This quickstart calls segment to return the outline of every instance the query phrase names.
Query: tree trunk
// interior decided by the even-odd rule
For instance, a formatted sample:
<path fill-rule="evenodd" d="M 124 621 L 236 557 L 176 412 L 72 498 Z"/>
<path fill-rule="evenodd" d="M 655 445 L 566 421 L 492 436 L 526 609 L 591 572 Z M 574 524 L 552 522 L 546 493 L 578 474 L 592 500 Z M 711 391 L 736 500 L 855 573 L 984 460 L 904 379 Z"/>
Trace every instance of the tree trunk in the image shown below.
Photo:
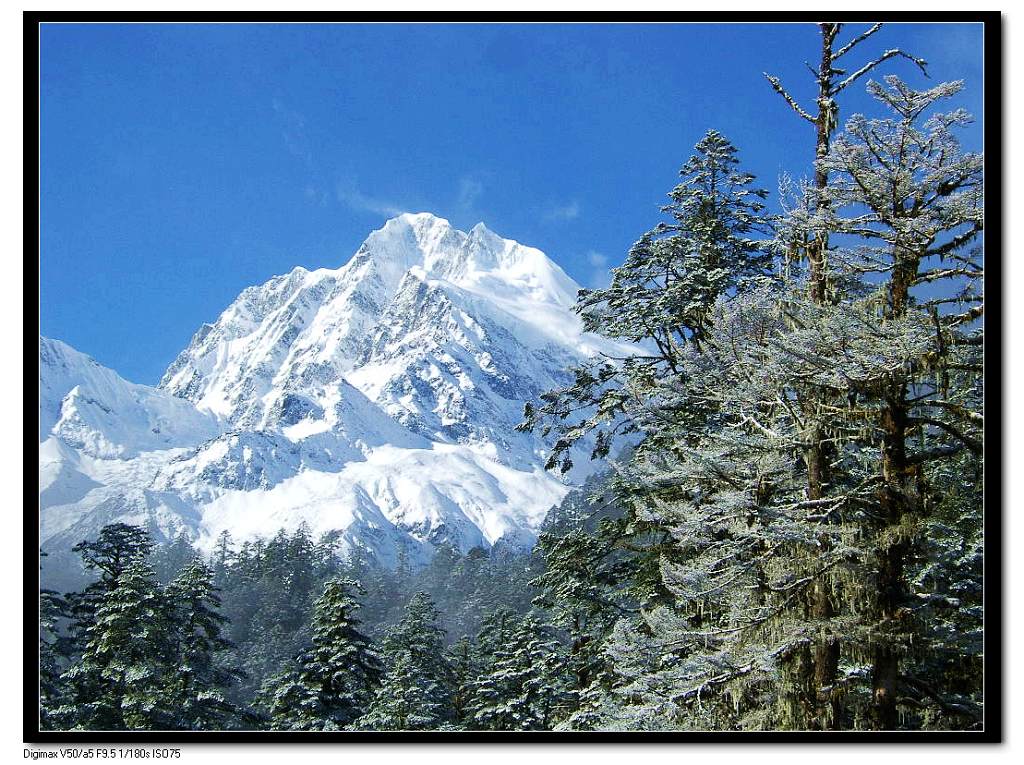
<path fill-rule="evenodd" d="M 878 496 L 886 524 L 882 529 L 889 532 L 878 552 L 877 587 L 877 616 L 882 633 L 876 646 L 872 674 L 872 717 L 875 728 L 890 730 L 898 726 L 896 685 L 898 680 L 900 648 L 893 637 L 885 636 L 898 626 L 906 596 L 904 569 L 910 541 L 896 530 L 913 508 L 913 469 L 907 464 L 906 445 L 907 410 L 905 385 L 901 385 L 895 394 L 887 396 L 882 414 L 882 487 Z"/>
<path fill-rule="evenodd" d="M 810 675 L 802 685 L 806 690 L 802 706 L 807 712 L 806 728 L 818 730 L 840 727 L 841 707 L 838 696 L 833 689 L 838 669 L 840 654 L 840 641 L 826 626 L 819 630 L 807 660 L 801 664 Z M 839 29 L 839 24 L 824 23 L 819 26 L 822 38 L 822 47 L 818 78 L 815 156 L 817 161 L 827 156 L 835 123 L 835 108 L 833 98 L 833 44 Z M 813 423 L 804 455 L 807 471 L 807 497 L 811 500 L 822 499 L 827 493 L 831 478 L 830 464 L 832 451 L 818 414 L 814 409 L 819 402 L 811 401 L 808 416 Z M 828 247 L 827 231 L 817 229 L 806 250 L 809 267 L 809 297 L 814 304 L 823 305 L 828 301 L 826 252 Z M 808 616 L 815 621 L 825 621 L 834 616 L 831 590 L 825 582 L 816 582 L 808 596 Z M 814 181 L 818 194 L 814 199 L 814 211 L 818 213 L 825 205 L 821 194 L 828 186 L 828 174 L 816 163 Z"/>
<path fill-rule="evenodd" d="M 841 727 L 841 706 L 838 695 L 833 688 L 838 670 L 840 655 L 840 640 L 827 626 L 820 626 L 812 649 L 808 666 L 811 675 L 805 707 L 809 710 L 808 728 L 815 730 L 835 729 Z M 811 435 L 811 445 L 805 453 L 808 476 L 807 499 L 816 500 L 824 498 L 827 492 L 830 476 L 830 451 L 822 428 L 816 424 Z M 831 588 L 825 581 L 817 581 L 808 594 L 808 615 L 814 622 L 826 622 L 835 615 Z M 821 536 L 820 543 L 823 551 L 827 551 L 829 546 L 828 538 Z"/>
<path fill-rule="evenodd" d="M 822 40 L 822 49 L 817 81 L 819 89 L 817 100 L 815 158 L 822 161 L 828 154 L 831 136 L 836 124 L 836 110 L 833 98 L 833 44 L 839 29 L 839 24 L 827 23 L 820 25 Z M 824 304 L 828 298 L 826 253 L 828 245 L 827 231 L 819 230 L 809 245 L 807 253 L 810 273 L 810 299 L 817 304 Z M 826 205 L 820 193 L 827 188 L 828 174 L 816 162 L 814 179 L 816 189 L 819 193 L 814 199 L 814 211 L 818 212 Z"/>

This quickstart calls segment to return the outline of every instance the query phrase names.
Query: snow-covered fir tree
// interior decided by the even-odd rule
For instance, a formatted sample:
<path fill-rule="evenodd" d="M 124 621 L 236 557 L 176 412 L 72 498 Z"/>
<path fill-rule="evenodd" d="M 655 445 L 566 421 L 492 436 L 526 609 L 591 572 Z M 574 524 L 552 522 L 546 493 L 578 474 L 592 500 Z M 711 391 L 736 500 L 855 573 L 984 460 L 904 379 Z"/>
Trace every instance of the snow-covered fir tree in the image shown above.
<path fill-rule="evenodd" d="M 542 534 L 536 546 L 544 561 L 545 571 L 531 583 L 541 591 L 533 603 L 546 611 L 554 625 L 565 632 L 567 642 L 566 683 L 570 691 L 579 698 L 597 679 L 606 677 L 606 658 L 603 643 L 618 619 L 634 611 L 636 599 L 629 595 L 637 572 L 636 557 L 623 551 L 621 545 L 630 537 L 622 520 L 604 518 L 593 527 L 580 523 Z"/>
<path fill-rule="evenodd" d="M 447 660 L 452 672 L 452 706 L 454 723 L 462 728 L 470 724 L 473 689 L 472 685 L 478 676 L 481 659 L 478 650 L 468 636 L 463 636 L 447 649 Z"/>
<path fill-rule="evenodd" d="M 311 629 L 312 646 L 297 657 L 291 668 L 270 680 L 260 694 L 276 729 L 317 730 L 340 730 L 350 725 L 367 710 L 381 674 L 379 659 L 369 640 L 359 629 L 359 621 L 355 614 L 359 606 L 354 597 L 359 585 L 348 579 L 336 579 L 327 582 L 321 595 L 314 604 Z"/>
<path fill-rule="evenodd" d="M 960 153 L 951 130 L 967 117 L 962 113 L 924 115 L 957 90 L 948 84 L 918 93 L 892 77 L 887 88 L 872 84 L 868 90 L 896 116 L 876 121 L 853 117 L 824 160 L 830 167 L 829 205 L 807 207 L 779 228 L 808 223 L 844 233 L 844 247 L 829 246 L 835 298 L 824 304 L 808 297 L 801 275 L 777 288 L 754 290 L 720 301 L 709 341 L 680 357 L 680 374 L 662 385 L 665 409 L 696 404 L 717 414 L 714 427 L 694 430 L 683 417 L 664 430 L 675 444 L 660 453 L 643 451 L 631 467 L 636 485 L 648 487 L 635 511 L 671 530 L 678 555 L 662 562 L 663 581 L 675 598 L 674 608 L 645 610 L 637 633 L 658 647 L 659 662 L 631 705 L 675 717 L 674 724 L 748 728 L 865 727 L 888 729 L 938 718 L 955 727 L 976 723 L 978 706 L 960 690 L 951 694 L 916 679 L 909 667 L 925 658 L 936 607 L 960 605 L 935 586 L 954 577 L 932 576 L 927 592 L 916 592 L 914 581 L 926 529 L 941 528 L 930 516 L 944 503 L 932 483 L 952 458 L 980 460 L 979 362 L 981 257 L 969 249 L 981 231 L 980 156 Z M 817 497 L 808 487 L 806 414 L 812 406 L 834 453 L 827 487 Z M 933 558 L 970 571 L 978 541 Z M 837 645 L 833 682 L 823 687 L 817 646 Z M 957 277 L 961 285 L 915 295 L 913 288 Z M 829 613 L 819 611 L 820 592 L 829 596 Z M 973 592 L 973 574 L 963 586 Z"/>
<path fill-rule="evenodd" d="M 776 76 L 765 73 L 766 79 L 797 116 L 813 126 L 815 163 L 811 190 L 799 203 L 810 218 L 824 219 L 831 203 L 825 191 L 830 181 L 830 170 L 823 161 L 828 155 L 833 137 L 840 125 L 840 95 L 887 62 L 910 61 L 927 76 L 926 61 L 899 48 L 889 48 L 876 57 L 859 65 L 850 63 L 850 55 L 882 30 L 883 23 L 875 23 L 842 43 L 840 37 L 847 25 L 835 22 L 822 22 L 818 27 L 821 42 L 817 68 L 808 67 L 817 90 L 813 109 L 805 109 Z M 819 728 L 838 725 L 836 681 L 839 664 L 839 643 L 827 621 L 834 615 L 835 593 L 828 591 L 827 582 L 818 581 L 814 586 L 809 607 L 821 627 L 813 643 L 803 647 L 790 663 L 789 673 L 801 675 L 794 683 L 803 697 L 792 709 L 802 709 L 802 719 L 794 722 L 801 727 Z M 838 299 L 836 280 L 829 258 L 831 229 L 821 224 L 803 228 L 788 238 L 779 238 L 777 242 L 787 263 L 797 262 L 806 267 L 806 297 L 815 305 L 829 304 Z M 826 433 L 827 424 L 822 418 L 825 407 L 805 390 L 800 397 L 803 459 L 807 466 L 807 494 L 810 499 L 824 499 L 832 484 L 831 469 L 836 456 L 833 441 Z"/>
<path fill-rule="evenodd" d="M 67 650 L 67 639 L 62 636 L 58 624 L 67 614 L 67 604 L 60 594 L 52 590 L 44 589 L 39 594 L 39 677 L 40 725 L 41 729 L 50 729 L 55 725 L 54 711 L 63 705 L 65 692 L 61 679 Z"/>
<path fill-rule="evenodd" d="M 473 717 L 474 727 L 485 730 L 546 730 L 554 726 L 566 713 L 571 696 L 567 691 L 565 679 L 565 659 L 558 641 L 552 637 L 548 628 L 534 616 L 528 615 L 519 621 L 509 636 L 508 642 L 495 650 L 488 668 L 474 684 L 473 705 Z"/>
<path fill-rule="evenodd" d="M 911 573 L 921 555 L 924 534 L 944 498 L 934 483 L 947 481 L 950 462 L 977 475 L 983 458 L 982 361 L 984 296 L 981 242 L 984 220 L 982 155 L 961 150 L 955 131 L 972 119 L 962 108 L 943 113 L 941 106 L 961 90 L 962 82 L 945 83 L 919 92 L 893 75 L 884 84 L 869 82 L 868 91 L 889 113 L 881 119 L 854 116 L 823 162 L 833 178 L 827 190 L 833 228 L 860 241 L 837 252 L 843 268 L 865 279 L 870 287 L 863 301 L 876 315 L 875 346 L 888 335 L 913 336 L 897 364 L 853 386 L 850 418 L 872 429 L 871 447 L 877 450 L 876 514 L 865 524 L 872 561 L 872 595 L 861 648 L 871 654 L 871 721 L 877 727 L 894 728 L 902 722 L 899 700 L 907 697 L 924 709 L 938 705 L 944 715 L 979 720 L 978 708 L 945 702 L 942 691 L 926 689 L 903 669 L 931 627 L 934 609 L 923 607 L 914 590 Z"/>
<path fill-rule="evenodd" d="M 407 605 L 404 618 L 388 631 L 383 642 L 382 660 L 385 672 L 366 713 L 356 724 L 360 728 L 378 730 L 427 730 L 452 725 L 454 721 L 453 694 L 454 677 L 444 651 L 444 630 L 438 626 L 439 616 L 436 606 L 428 594 L 421 592 L 414 595 Z"/>
<path fill-rule="evenodd" d="M 174 727 L 186 730 L 218 730 L 233 727 L 241 721 L 242 711 L 226 698 L 225 691 L 238 677 L 238 671 L 226 666 L 228 651 L 234 646 L 221 635 L 226 619 L 220 612 L 221 602 L 213 583 L 213 571 L 198 558 L 194 558 L 165 589 L 164 596 L 168 601 L 174 645 L 173 664 L 175 671 L 168 676 L 163 692 L 175 715 Z"/>
<path fill-rule="evenodd" d="M 98 604 L 109 591 L 115 587 L 121 574 L 132 563 L 149 555 L 154 545 L 148 533 L 140 527 L 122 523 L 114 523 L 103 527 L 95 540 L 85 540 L 73 547 L 72 551 L 80 556 L 86 571 L 96 574 L 98 578 L 93 581 L 80 592 L 68 594 L 68 608 L 71 619 L 71 639 L 76 643 L 75 648 L 78 653 L 84 650 L 86 628 L 93 622 Z"/>
<path fill-rule="evenodd" d="M 604 290 L 581 290 L 576 307 L 586 330 L 639 344 L 646 350 L 616 362 L 602 359 L 574 368 L 574 384 L 542 394 L 540 406 L 526 404 L 521 430 L 541 429 L 544 435 L 556 434 L 547 468 L 571 469 L 568 450 L 587 433 L 597 432 L 593 457 L 607 457 L 615 434 L 641 431 L 637 419 L 646 416 L 651 389 L 667 375 L 675 375 L 680 352 L 689 345 L 700 345 L 709 328 L 710 311 L 721 294 L 764 277 L 770 270 L 771 256 L 751 235 L 766 229 L 763 200 L 768 193 L 754 185 L 754 176 L 740 169 L 736 148 L 716 130 L 706 133 L 680 171 L 682 180 L 669 194 L 671 202 L 661 209 L 671 217 L 646 234 L 632 247 L 623 265 L 612 270 L 612 284 Z M 658 433 L 648 428 L 640 436 L 642 442 Z M 694 410 L 686 415 L 700 418 L 703 413 Z"/>
<path fill-rule="evenodd" d="M 80 660 L 71 665 L 62 678 L 68 689 L 68 703 L 57 710 L 56 715 L 63 728 L 98 730 L 168 729 L 174 727 L 175 713 L 164 693 L 168 673 L 173 670 L 168 661 L 173 652 L 169 609 L 155 580 L 155 573 L 143 559 L 135 558 L 119 571 L 113 586 L 96 602 L 95 621 L 85 630 L 86 646 Z"/>

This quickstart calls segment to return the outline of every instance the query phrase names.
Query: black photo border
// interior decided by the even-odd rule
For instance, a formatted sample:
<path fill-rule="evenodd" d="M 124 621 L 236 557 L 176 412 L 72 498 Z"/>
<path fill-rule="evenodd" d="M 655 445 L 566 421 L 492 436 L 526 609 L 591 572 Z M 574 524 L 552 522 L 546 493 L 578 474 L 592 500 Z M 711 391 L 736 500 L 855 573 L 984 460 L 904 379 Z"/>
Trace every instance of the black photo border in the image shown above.
<path fill-rule="evenodd" d="M 150 12 L 61 12 L 29 11 L 23 12 L 24 144 L 24 245 L 25 281 L 24 394 L 26 466 L 31 466 L 38 449 L 31 413 L 38 411 L 38 354 L 32 334 L 39 335 L 39 160 L 39 27 L 45 23 L 347 23 L 380 22 L 437 23 L 782 23 L 836 20 L 847 22 L 951 22 L 983 24 L 984 60 L 983 98 L 986 198 L 986 256 L 989 285 L 985 355 L 986 400 L 984 511 L 984 725 L 980 731 L 811 731 L 603 732 L 481 732 L 115 731 L 39 731 L 39 658 L 38 647 L 39 579 L 38 470 L 26 469 L 24 505 L 23 634 L 23 741 L 27 744 L 104 745 L 387 742 L 416 744 L 465 742 L 578 743 L 918 743 L 997 743 L 1003 740 L 1004 695 L 1003 494 L 1003 241 L 1003 35 L 1002 14 L 996 11 L 871 13 L 830 9 L 822 12 L 520 12 L 516 11 L 444 12 Z"/>

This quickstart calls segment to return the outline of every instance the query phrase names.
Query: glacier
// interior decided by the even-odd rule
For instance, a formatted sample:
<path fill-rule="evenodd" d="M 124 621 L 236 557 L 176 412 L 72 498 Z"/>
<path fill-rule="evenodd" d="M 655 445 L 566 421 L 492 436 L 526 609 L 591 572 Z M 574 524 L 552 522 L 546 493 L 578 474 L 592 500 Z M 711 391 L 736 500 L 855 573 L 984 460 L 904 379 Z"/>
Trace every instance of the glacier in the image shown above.
<path fill-rule="evenodd" d="M 583 331 L 573 308 L 579 286 L 541 251 L 501 237 L 479 224 L 466 233 L 431 213 L 401 214 L 370 235 L 347 262 L 338 269 L 295 270 L 247 289 L 210 324 L 203 324 L 155 387 L 133 384 L 58 340 L 39 338 L 40 540 L 44 549 L 66 550 L 114 520 L 144 525 L 160 541 L 184 534 L 207 552 L 225 529 L 240 542 L 305 525 L 314 533 L 340 531 L 340 552 L 364 551 L 388 565 L 403 551 L 413 561 L 425 562 L 440 543 L 466 550 L 500 543 L 530 547 L 548 510 L 593 469 L 587 443 L 578 445 L 574 469 L 565 477 L 543 470 L 548 448 L 539 436 L 515 431 L 525 402 L 570 381 L 568 368 L 596 354 L 619 359 L 632 349 Z"/>

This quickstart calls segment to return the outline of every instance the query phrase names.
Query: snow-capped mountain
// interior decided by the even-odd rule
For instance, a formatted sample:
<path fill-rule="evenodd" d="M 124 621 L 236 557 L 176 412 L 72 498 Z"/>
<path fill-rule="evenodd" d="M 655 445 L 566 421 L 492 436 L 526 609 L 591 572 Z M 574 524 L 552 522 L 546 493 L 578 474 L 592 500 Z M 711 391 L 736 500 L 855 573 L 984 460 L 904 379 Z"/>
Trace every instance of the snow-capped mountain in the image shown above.
<path fill-rule="evenodd" d="M 52 435 L 86 455 L 100 459 L 131 458 L 143 452 L 197 444 L 216 435 L 221 429 L 218 419 L 159 389 L 133 384 L 62 342 L 39 337 L 39 425 L 40 443 Z"/>
<path fill-rule="evenodd" d="M 184 531 L 207 548 L 224 528 L 238 539 L 267 536 L 305 522 L 315 532 L 341 529 L 343 546 L 368 548 L 386 562 L 403 546 L 422 560 L 438 542 L 452 543 L 464 550 L 503 539 L 517 545 L 531 544 L 546 512 L 591 467 L 584 454 L 566 483 L 542 469 L 547 449 L 539 437 L 514 431 L 526 400 L 567 381 L 567 367 L 598 351 L 621 355 L 623 349 L 584 332 L 572 309 L 578 285 L 540 251 L 500 237 L 479 224 L 466 234 L 431 214 L 400 215 L 370 235 L 344 267 L 311 271 L 300 268 L 242 292 L 213 324 L 205 324 L 169 368 L 157 388 L 131 384 L 61 342 L 40 338 L 40 417 L 41 533 L 45 547 L 73 544 L 116 518 L 144 524 L 164 538 Z"/>

